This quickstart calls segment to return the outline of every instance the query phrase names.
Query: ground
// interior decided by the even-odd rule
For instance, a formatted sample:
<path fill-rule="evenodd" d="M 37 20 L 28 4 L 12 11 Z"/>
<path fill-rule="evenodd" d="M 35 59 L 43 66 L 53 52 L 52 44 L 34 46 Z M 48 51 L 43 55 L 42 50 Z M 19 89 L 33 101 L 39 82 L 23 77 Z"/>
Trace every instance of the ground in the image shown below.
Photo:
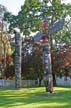
<path fill-rule="evenodd" d="M 53 95 L 48 95 L 50 94 L 45 93 L 45 88 L 43 87 L 33 87 L 31 88 L 24 88 L 19 90 L 11 89 L 0 89 L 0 108 L 71 108 L 71 88 L 69 87 L 54 87 L 54 91 Z"/>

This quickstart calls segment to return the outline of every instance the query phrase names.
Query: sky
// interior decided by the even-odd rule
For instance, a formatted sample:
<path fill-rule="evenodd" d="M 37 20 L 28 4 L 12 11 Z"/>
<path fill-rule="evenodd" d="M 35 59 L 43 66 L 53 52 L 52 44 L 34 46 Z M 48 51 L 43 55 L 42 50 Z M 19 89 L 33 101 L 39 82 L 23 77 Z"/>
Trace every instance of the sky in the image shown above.
<path fill-rule="evenodd" d="M 23 5 L 25 0 L 0 0 L 0 4 L 4 5 L 10 13 L 11 12 L 13 13 L 11 14 L 17 15 L 21 8 L 21 5 Z M 70 2 L 71 4 L 71 0 L 62 0 L 62 2 L 69 3 Z"/>
<path fill-rule="evenodd" d="M 23 5 L 25 0 L 0 0 L 0 4 L 4 5 L 7 9 L 8 11 L 14 13 L 12 14 L 17 15 L 19 11 L 20 10 L 22 5 Z"/>

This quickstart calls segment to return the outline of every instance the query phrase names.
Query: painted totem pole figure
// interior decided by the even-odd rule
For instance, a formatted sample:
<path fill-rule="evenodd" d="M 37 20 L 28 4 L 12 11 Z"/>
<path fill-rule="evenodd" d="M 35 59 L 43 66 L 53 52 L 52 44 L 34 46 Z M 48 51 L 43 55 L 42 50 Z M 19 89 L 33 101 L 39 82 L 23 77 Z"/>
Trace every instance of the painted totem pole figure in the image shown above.
<path fill-rule="evenodd" d="M 52 93 L 53 89 L 53 81 L 52 74 L 51 63 L 51 59 L 50 46 L 49 38 L 47 29 L 47 25 L 46 22 L 42 22 L 42 25 L 41 23 L 43 30 L 44 31 L 42 31 L 44 35 L 43 36 L 40 41 L 41 41 L 41 42 L 43 49 L 43 60 L 44 74 L 44 78 L 43 76 L 45 86 L 46 88 L 46 92 L 48 92 Z"/>
<path fill-rule="evenodd" d="M 15 38 L 15 87 L 17 88 L 21 88 L 21 45 L 22 47 L 21 42 L 20 30 L 18 28 L 14 28 Z"/>
<path fill-rule="evenodd" d="M 59 31 L 62 29 L 65 21 L 65 19 L 63 18 L 61 19 L 53 24 L 53 25 L 49 27 L 47 24 L 47 20 L 43 20 L 41 23 L 42 32 L 38 32 L 34 37 L 34 42 L 36 43 L 37 42 L 41 42 L 41 43 L 43 50 L 43 60 L 44 74 L 44 80 L 46 88 L 46 91 L 50 92 L 51 94 L 53 90 L 53 82 L 52 71 L 51 67 L 52 68 L 51 64 L 51 60 L 50 45 L 50 39 L 49 38 L 51 37 L 48 37 Z"/>

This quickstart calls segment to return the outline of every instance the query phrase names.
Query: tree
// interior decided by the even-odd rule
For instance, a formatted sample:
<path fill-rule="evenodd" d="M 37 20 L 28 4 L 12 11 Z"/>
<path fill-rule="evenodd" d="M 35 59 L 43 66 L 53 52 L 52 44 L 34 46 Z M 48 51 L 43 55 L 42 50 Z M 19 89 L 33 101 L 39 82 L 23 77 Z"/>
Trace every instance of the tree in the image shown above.
<path fill-rule="evenodd" d="M 18 17 L 14 15 L 12 15 L 12 13 L 7 11 L 6 13 L 5 11 L 4 18 L 3 17 L 4 21 L 7 21 L 9 27 L 8 32 L 9 33 L 13 33 L 13 27 L 14 29 L 17 25 L 18 24 L 17 19 Z"/>
<path fill-rule="evenodd" d="M 3 61 L 2 63 L 3 67 L 2 78 L 4 78 L 4 74 L 5 72 L 4 73 L 6 66 L 6 54 L 9 53 L 10 47 L 9 36 L 7 32 L 7 25 L 5 21 L 3 20 L 4 16 L 4 15 L 7 11 L 6 7 L 2 5 L 0 5 L 0 43 L 1 47 L 0 50 L 2 50 L 1 54 Z"/>
<path fill-rule="evenodd" d="M 12 31 L 13 27 L 16 27 L 14 26 L 19 25 L 20 28 L 24 35 L 30 35 L 32 31 L 33 32 L 41 30 L 40 23 L 42 19 L 43 21 L 43 19 L 47 21 L 49 27 L 50 26 L 54 25 L 55 22 L 61 18 L 66 18 L 66 16 L 70 15 L 71 6 L 68 4 L 69 5 L 63 4 L 62 5 L 61 0 L 42 0 L 42 2 L 39 0 L 33 0 L 29 1 L 31 0 L 26 0 L 24 4 L 24 5 L 21 6 L 21 10 L 19 12 L 17 16 L 15 16 L 10 13 L 6 13 L 5 15 L 5 19 L 9 21 L 10 27 L 9 25 L 9 30 Z M 64 29 L 59 32 L 55 34 L 52 37 L 51 35 L 51 40 L 53 40 L 54 39 L 56 43 L 60 42 L 64 42 L 66 39 L 66 42 L 70 41 L 70 33 L 65 29 L 68 29 L 68 27 L 65 27 L 69 24 L 67 23 L 66 22 Z"/>

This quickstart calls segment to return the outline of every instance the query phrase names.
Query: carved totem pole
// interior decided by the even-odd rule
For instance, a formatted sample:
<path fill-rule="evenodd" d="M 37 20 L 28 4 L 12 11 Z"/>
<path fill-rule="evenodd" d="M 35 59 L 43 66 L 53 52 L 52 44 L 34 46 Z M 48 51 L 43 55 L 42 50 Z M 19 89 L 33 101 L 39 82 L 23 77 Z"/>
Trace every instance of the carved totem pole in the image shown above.
<path fill-rule="evenodd" d="M 21 50 L 22 44 L 21 46 L 22 40 L 20 34 L 20 30 L 18 28 L 14 28 L 15 38 L 15 87 L 17 88 L 21 88 Z"/>
<path fill-rule="evenodd" d="M 43 76 L 45 86 L 46 88 L 46 92 L 48 92 L 52 93 L 53 91 L 53 82 L 52 71 L 51 58 L 50 45 L 50 40 L 48 34 L 48 26 L 46 22 L 44 21 L 42 22 L 41 23 L 42 31 L 43 35 L 40 41 L 41 41 L 41 44 L 43 48 L 43 62 L 44 74 L 44 78 Z"/>

